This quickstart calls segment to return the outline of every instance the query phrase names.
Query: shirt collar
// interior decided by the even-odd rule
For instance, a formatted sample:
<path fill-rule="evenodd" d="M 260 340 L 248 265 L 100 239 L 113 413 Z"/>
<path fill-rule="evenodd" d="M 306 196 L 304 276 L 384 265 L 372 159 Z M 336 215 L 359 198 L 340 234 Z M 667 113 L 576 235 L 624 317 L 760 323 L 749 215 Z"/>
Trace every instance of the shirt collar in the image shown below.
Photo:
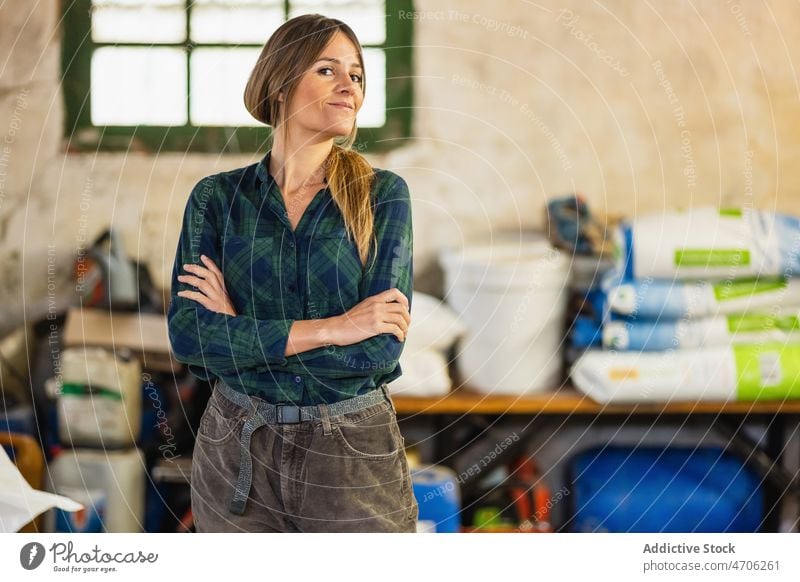
<path fill-rule="evenodd" d="M 269 164 L 270 160 L 271 150 L 269 150 L 262 158 L 258 164 L 256 171 L 258 176 L 262 182 L 267 183 L 273 179 L 269 172 Z"/>

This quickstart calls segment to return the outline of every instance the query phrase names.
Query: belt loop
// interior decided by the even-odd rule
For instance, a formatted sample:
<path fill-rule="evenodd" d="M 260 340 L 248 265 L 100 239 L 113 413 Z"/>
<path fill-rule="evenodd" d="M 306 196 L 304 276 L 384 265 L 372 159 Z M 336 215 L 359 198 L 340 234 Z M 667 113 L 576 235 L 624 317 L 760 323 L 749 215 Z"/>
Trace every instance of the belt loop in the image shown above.
<path fill-rule="evenodd" d="M 392 409 L 395 414 L 397 413 L 394 403 L 390 395 L 388 387 L 388 384 L 384 383 L 380 386 L 380 387 L 389 403 Z"/>
<path fill-rule="evenodd" d="M 324 403 L 320 403 L 318 406 L 319 415 L 322 422 L 323 432 L 323 436 L 329 436 L 332 434 L 332 430 L 329 412 L 328 405 Z"/>

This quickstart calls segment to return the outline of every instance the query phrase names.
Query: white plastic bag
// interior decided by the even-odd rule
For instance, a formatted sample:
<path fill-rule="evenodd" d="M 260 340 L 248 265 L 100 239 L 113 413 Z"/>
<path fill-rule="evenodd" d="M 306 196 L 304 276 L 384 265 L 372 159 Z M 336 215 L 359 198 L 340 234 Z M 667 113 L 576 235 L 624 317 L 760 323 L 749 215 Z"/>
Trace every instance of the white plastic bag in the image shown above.
<path fill-rule="evenodd" d="M 796 310 L 792 313 L 781 314 L 759 313 L 735 314 L 693 320 L 689 319 L 673 320 L 614 320 L 605 322 L 602 327 L 602 344 L 604 348 L 637 351 L 660 351 L 672 349 L 695 349 L 703 347 L 724 346 L 735 344 L 761 343 L 769 341 L 800 341 L 800 319 Z"/>
<path fill-rule="evenodd" d="M 615 244 L 619 270 L 628 279 L 663 278 L 719 280 L 747 277 L 790 277 L 800 272 L 800 259 L 797 252 L 800 247 L 800 219 L 793 217 L 761 210 L 702 207 L 681 212 L 677 211 L 643 216 L 620 226 L 615 232 Z"/>
<path fill-rule="evenodd" d="M 772 312 L 782 306 L 800 306 L 800 279 L 766 278 L 759 279 L 749 278 L 715 282 L 701 281 L 662 280 L 650 278 L 625 281 L 617 272 L 606 274 L 600 286 L 605 296 L 605 311 L 610 311 L 619 315 L 655 319 L 699 318 L 727 314 L 757 311 Z"/>
<path fill-rule="evenodd" d="M 431 295 L 414 291 L 411 322 L 407 336 L 407 348 L 412 345 L 420 348 L 444 351 L 450 349 L 455 341 L 465 334 L 467 329 L 455 311 L 441 300 Z"/>
<path fill-rule="evenodd" d="M 577 388 L 600 403 L 618 402 L 727 401 L 782 400 L 800 397 L 800 343 L 769 342 L 762 344 L 747 344 L 728 347 L 646 353 L 593 350 L 585 352 L 572 367 L 571 378 Z"/>

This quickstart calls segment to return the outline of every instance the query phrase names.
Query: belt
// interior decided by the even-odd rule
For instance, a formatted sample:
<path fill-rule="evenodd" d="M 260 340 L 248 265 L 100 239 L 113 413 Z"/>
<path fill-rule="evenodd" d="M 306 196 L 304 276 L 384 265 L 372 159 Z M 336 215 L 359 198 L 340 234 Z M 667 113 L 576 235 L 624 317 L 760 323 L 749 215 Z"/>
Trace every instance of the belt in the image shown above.
<path fill-rule="evenodd" d="M 301 406 L 286 404 L 275 405 L 247 395 L 234 389 L 219 379 L 214 387 L 220 394 L 233 403 L 252 412 L 245 420 L 240 437 L 240 468 L 236 486 L 230 506 L 230 511 L 240 516 L 244 513 L 252 481 L 252 458 L 250 448 L 252 434 L 259 428 L 268 424 L 295 424 L 321 418 L 319 405 Z M 393 406 L 386 382 L 378 388 L 368 393 L 326 405 L 328 415 L 333 416 L 349 412 L 354 412 L 381 402 L 386 398 Z"/>

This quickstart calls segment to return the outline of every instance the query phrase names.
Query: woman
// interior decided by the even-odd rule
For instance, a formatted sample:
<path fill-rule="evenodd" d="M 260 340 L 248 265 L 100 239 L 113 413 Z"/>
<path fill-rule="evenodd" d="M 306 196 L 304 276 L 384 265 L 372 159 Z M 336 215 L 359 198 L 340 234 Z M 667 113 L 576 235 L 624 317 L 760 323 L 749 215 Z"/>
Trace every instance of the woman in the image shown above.
<path fill-rule="evenodd" d="M 411 206 L 406 181 L 392 172 L 372 167 L 351 148 L 356 135 L 356 117 L 364 98 L 365 80 L 360 42 L 343 22 L 315 14 L 296 17 L 283 24 L 268 40 L 246 86 L 244 100 L 251 115 L 274 128 L 271 150 L 256 164 L 206 177 L 193 188 L 186 209 L 174 267 L 168 321 L 174 355 L 199 377 L 216 383 L 200 424 L 192 464 L 192 506 L 197 531 L 415 532 L 418 512 L 396 414 L 386 384 L 402 374 L 398 361 L 409 325 L 413 282 Z"/>

